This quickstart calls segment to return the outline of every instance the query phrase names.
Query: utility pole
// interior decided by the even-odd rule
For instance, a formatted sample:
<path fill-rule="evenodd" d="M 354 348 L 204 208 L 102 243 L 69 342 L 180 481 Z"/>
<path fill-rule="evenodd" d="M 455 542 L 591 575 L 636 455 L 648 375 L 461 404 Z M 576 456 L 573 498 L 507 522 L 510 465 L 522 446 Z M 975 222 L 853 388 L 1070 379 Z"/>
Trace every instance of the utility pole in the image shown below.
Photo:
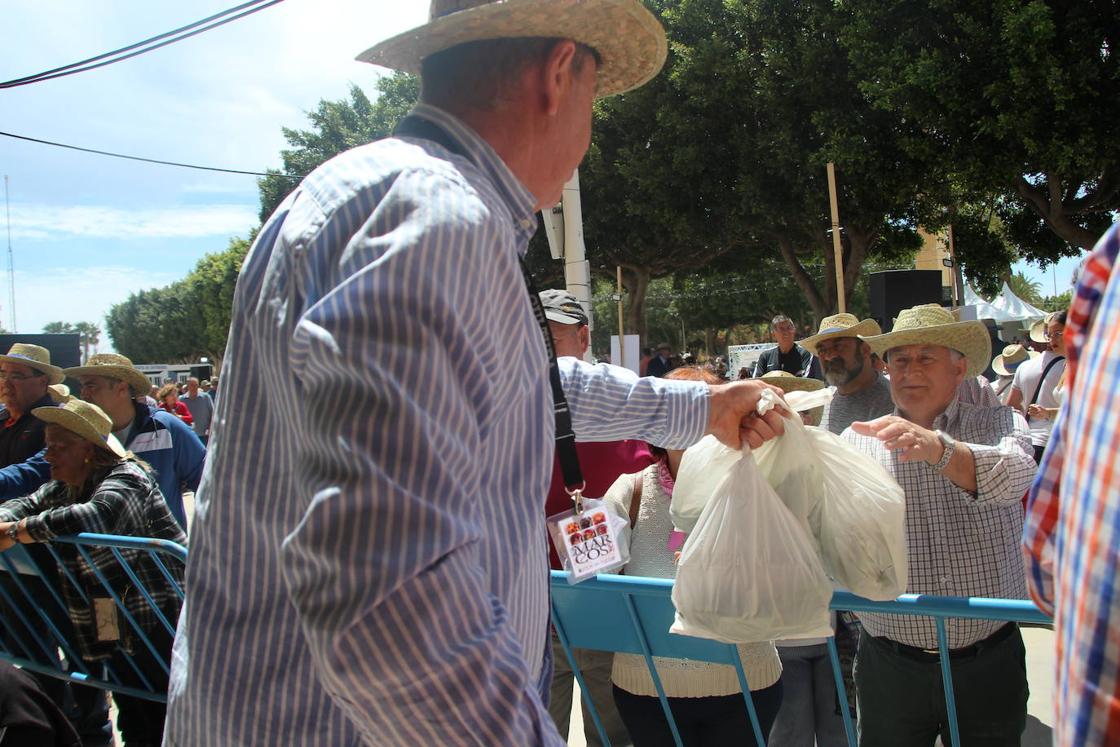
<path fill-rule="evenodd" d="M 9 185 L 9 175 L 4 175 L 7 233 L 8 263 L 9 285 L 9 300 L 11 324 L 11 333 L 17 332 L 16 321 L 15 296 L 14 261 L 14 256 L 11 239 L 10 214 Z"/>
<path fill-rule="evenodd" d="M 837 295 L 838 313 L 846 313 L 846 295 L 844 279 L 843 254 L 841 241 L 837 194 L 834 162 L 830 161 L 827 164 L 827 173 L 830 202 L 832 233 Z"/>

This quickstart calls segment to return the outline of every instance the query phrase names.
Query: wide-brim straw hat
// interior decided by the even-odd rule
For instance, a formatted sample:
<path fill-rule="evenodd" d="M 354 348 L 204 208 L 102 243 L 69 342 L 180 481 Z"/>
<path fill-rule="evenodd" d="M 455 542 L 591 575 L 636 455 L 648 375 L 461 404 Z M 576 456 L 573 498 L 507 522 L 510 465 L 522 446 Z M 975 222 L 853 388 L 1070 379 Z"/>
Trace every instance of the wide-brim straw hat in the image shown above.
<path fill-rule="evenodd" d="M 48 393 L 52 400 L 57 404 L 63 404 L 71 398 L 70 390 L 68 386 L 64 384 L 53 384 L 48 386 Z"/>
<path fill-rule="evenodd" d="M 33 416 L 47 423 L 57 424 L 75 434 L 89 441 L 95 445 L 123 459 L 128 453 L 112 433 L 112 421 L 106 413 L 95 405 L 76 398 L 72 398 L 60 406 L 48 406 L 35 408 L 31 411 Z"/>
<path fill-rule="evenodd" d="M 1033 322 L 1029 330 L 1029 336 L 1032 341 L 1042 344 L 1049 344 L 1050 341 L 1046 334 L 1046 318 Z"/>
<path fill-rule="evenodd" d="M 783 370 L 766 372 L 761 378 L 767 383 L 781 388 L 784 392 L 799 391 L 816 391 L 824 388 L 824 383 L 818 379 L 809 377 L 800 377 Z"/>
<path fill-rule="evenodd" d="M 48 384 L 58 384 L 65 380 L 65 376 L 61 368 L 50 363 L 50 352 L 46 348 L 36 345 L 24 343 L 14 343 L 6 355 L 0 355 L 0 361 L 15 363 L 25 365 L 43 373 L 48 377 Z"/>
<path fill-rule="evenodd" d="M 545 37 L 570 39 L 595 49 L 600 59 L 597 80 L 597 96 L 602 97 L 626 91 L 644 84 L 659 72 L 667 56 L 667 43 L 664 29 L 656 17 L 637 0 L 436 0 L 431 1 L 428 23 L 379 43 L 357 56 L 358 60 L 415 74 L 420 72 L 422 62 L 426 57 L 464 43 L 501 38 Z"/>
<path fill-rule="evenodd" d="M 1040 356 L 1036 351 L 1028 350 L 1023 346 L 1018 344 L 1013 344 L 1005 347 L 1000 355 L 995 356 L 990 365 L 998 376 L 1013 376 L 1015 371 L 1022 363 Z"/>
<path fill-rule="evenodd" d="M 130 359 L 122 355 L 107 353 L 92 355 L 84 366 L 69 368 L 65 369 L 65 375 L 75 378 L 86 376 L 97 376 L 117 379 L 127 382 L 139 393 L 147 393 L 151 385 L 149 379 L 133 365 Z"/>
<path fill-rule="evenodd" d="M 840 337 L 867 337 L 881 334 L 881 328 L 875 320 L 871 319 L 860 320 L 855 316 L 846 312 L 823 318 L 820 324 L 818 333 L 798 342 L 801 346 L 815 355 L 817 351 L 817 345 L 824 340 Z"/>
<path fill-rule="evenodd" d="M 991 357 L 991 340 L 985 324 L 978 321 L 955 322 L 950 311 L 936 304 L 925 304 L 903 310 L 895 321 L 892 332 L 875 336 L 861 338 L 871 346 L 872 350 L 885 360 L 885 353 L 893 348 L 911 345 L 927 345 L 947 347 L 963 354 L 967 360 L 967 377 L 979 376 L 986 368 Z"/>

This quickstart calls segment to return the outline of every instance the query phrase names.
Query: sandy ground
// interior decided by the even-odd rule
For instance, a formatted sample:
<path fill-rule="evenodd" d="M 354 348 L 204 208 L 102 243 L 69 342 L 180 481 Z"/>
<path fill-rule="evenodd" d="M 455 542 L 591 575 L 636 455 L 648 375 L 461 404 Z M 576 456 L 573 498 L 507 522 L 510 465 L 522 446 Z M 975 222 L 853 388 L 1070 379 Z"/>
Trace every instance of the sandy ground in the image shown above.
<path fill-rule="evenodd" d="M 1054 634 L 1049 630 L 1034 628 L 1024 628 L 1022 632 L 1026 646 L 1028 678 L 1030 693 L 1028 704 L 1028 724 L 1021 741 L 1022 747 L 1050 747 L 1052 740 L 1051 728 L 1054 719 L 1053 708 L 1055 659 Z M 573 707 L 568 743 L 569 747 L 586 747 L 580 699 L 578 694 L 573 699 Z"/>

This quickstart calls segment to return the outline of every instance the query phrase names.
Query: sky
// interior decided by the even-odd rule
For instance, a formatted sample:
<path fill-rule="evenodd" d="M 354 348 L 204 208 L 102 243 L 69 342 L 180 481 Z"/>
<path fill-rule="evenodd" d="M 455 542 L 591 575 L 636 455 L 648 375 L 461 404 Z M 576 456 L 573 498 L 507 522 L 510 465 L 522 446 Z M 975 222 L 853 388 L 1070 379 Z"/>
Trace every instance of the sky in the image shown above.
<path fill-rule="evenodd" d="M 423 0 L 286 0 L 280 4 L 182 42 L 104 68 L 18 88 L 0 89 L 0 130 L 14 134 L 145 157 L 251 171 L 280 166 L 283 127 L 303 128 L 320 99 L 344 99 L 352 82 L 371 92 L 381 70 L 352 58 L 376 42 L 425 22 L 428 4 Z M 0 174 L 8 176 L 9 229 L 14 273 L 8 273 L 7 240 L 0 249 L 0 324 L 10 330 L 34 334 L 50 321 L 93 321 L 103 326 L 108 309 L 137 291 L 166 285 L 185 276 L 203 255 L 225 249 L 231 237 L 244 236 L 259 222 L 256 177 L 205 172 L 119 160 L 0 137 Z M 0 81 L 21 77 L 97 55 L 198 20 L 236 4 L 230 0 L 199 0 L 181 5 L 132 0 L 7 0 L 0 32 Z M 1025 264 L 1015 267 L 1041 282 L 1045 295 L 1054 292 L 1053 272 Z M 1058 292 L 1067 288 L 1077 260 L 1064 260 L 1056 270 Z M 106 334 L 100 349 L 112 349 Z M 15 306 L 8 292 L 13 277 Z"/>
<path fill-rule="evenodd" d="M 281 166 L 282 127 L 303 128 L 320 99 L 346 99 L 351 82 L 371 91 L 382 69 L 353 60 L 358 53 L 380 40 L 425 22 L 428 4 L 422 0 L 286 0 L 280 4 L 173 45 L 93 71 L 16 88 L 0 89 L 0 130 L 19 135 L 144 157 L 252 171 Z M 257 177 L 214 173 L 125 161 L 0 137 L 0 174 L 7 176 L 15 295 L 15 325 L 9 300 L 7 221 L 0 231 L 0 325 L 24 333 L 39 332 L 48 321 L 93 321 L 103 326 L 107 309 L 137 291 L 166 285 L 185 276 L 204 254 L 225 250 L 231 237 L 245 236 L 258 223 Z M 0 32 L 0 81 L 26 76 L 91 57 L 191 23 L 238 4 L 237 0 L 205 0 L 176 4 L 118 0 L 63 0 L 51 3 L 6 0 Z M 102 351 L 112 348 L 103 334 Z"/>

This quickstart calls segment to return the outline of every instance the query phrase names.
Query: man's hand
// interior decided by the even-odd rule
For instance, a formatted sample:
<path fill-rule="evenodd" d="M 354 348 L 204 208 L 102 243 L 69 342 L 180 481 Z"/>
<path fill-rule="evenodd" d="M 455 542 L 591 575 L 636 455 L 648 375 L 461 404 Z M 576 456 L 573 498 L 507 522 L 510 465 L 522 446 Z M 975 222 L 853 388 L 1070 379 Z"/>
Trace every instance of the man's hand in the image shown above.
<path fill-rule="evenodd" d="M 898 459 L 902 462 L 910 462 L 923 461 L 934 466 L 942 458 L 944 446 L 936 433 L 897 416 L 887 415 L 868 422 L 854 422 L 851 426 L 854 431 L 862 435 L 878 438 L 889 451 L 898 452 Z"/>
<path fill-rule="evenodd" d="M 7 550 L 14 546 L 15 542 L 7 535 L 13 522 L 0 522 L 0 553 Z"/>
<path fill-rule="evenodd" d="M 708 432 L 730 448 L 740 449 L 745 441 L 752 448 L 759 448 L 764 442 L 784 433 L 784 427 L 781 414 L 775 409 L 763 416 L 758 415 L 757 408 L 762 391 L 771 390 L 781 397 L 782 390 L 757 380 L 748 380 L 711 386 L 711 405 Z"/>

